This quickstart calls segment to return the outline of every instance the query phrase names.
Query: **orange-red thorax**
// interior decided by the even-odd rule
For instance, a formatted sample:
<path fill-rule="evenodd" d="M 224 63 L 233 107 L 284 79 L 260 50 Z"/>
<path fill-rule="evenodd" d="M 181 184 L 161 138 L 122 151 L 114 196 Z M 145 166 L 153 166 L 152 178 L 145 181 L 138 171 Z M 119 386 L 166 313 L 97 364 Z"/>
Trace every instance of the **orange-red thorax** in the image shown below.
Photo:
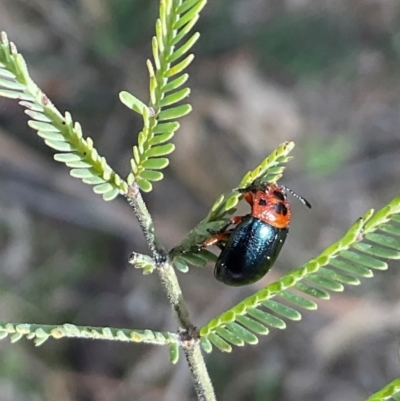
<path fill-rule="evenodd" d="M 272 184 L 263 189 L 258 190 L 253 194 L 252 209 L 252 216 L 261 220 L 277 228 L 285 228 L 289 226 L 291 215 L 290 206 L 285 193 L 282 187 Z"/>

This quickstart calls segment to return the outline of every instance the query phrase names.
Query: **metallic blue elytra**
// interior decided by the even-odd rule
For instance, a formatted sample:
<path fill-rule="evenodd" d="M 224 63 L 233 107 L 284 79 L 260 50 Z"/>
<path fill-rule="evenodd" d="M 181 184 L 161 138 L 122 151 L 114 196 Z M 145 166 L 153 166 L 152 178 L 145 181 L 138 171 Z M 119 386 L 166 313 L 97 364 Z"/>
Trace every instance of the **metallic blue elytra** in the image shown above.
<path fill-rule="evenodd" d="M 266 274 L 272 266 L 276 260 L 284 243 L 288 233 L 288 228 L 278 228 L 251 215 L 247 215 L 243 219 L 236 227 L 230 235 L 226 245 L 223 249 L 216 263 L 214 274 L 218 280 L 228 285 L 235 286 L 241 286 L 250 284 L 256 282 Z"/>

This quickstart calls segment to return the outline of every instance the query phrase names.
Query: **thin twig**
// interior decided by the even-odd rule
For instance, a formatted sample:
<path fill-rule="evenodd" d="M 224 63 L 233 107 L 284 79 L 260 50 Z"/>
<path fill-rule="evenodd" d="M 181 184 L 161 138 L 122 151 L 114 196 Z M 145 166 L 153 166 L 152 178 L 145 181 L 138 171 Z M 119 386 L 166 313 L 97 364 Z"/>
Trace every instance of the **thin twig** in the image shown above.
<path fill-rule="evenodd" d="M 200 346 L 198 341 L 193 344 L 192 347 L 183 348 L 190 370 L 194 384 L 194 385 L 199 401 L 216 401 L 216 399 L 212 384 L 201 352 Z"/>
<path fill-rule="evenodd" d="M 159 241 L 155 233 L 154 225 L 151 217 L 137 185 L 133 184 L 129 188 L 128 192 L 125 196 L 128 202 L 132 208 L 139 222 L 149 248 L 162 284 L 179 326 L 180 338 L 180 344 L 182 347 L 189 366 L 196 393 L 199 401 L 216 401 L 215 395 L 200 348 L 198 332 L 189 319 L 189 315 L 175 271 L 171 262 L 164 248 Z"/>
<path fill-rule="evenodd" d="M 134 185 L 129 186 L 128 192 L 125 196 L 128 202 L 132 208 L 138 220 L 145 237 L 145 239 L 150 250 L 153 258 L 158 267 L 166 261 L 166 252 L 164 248 L 160 243 L 157 238 L 155 234 L 154 224 L 142 197 L 139 188 L 136 184 L 132 184 Z"/>
<path fill-rule="evenodd" d="M 189 318 L 189 314 L 183 296 L 175 271 L 172 265 L 168 261 L 159 268 L 157 270 L 163 286 L 168 298 L 170 304 L 173 310 L 176 319 L 179 325 L 180 330 L 188 332 L 193 332 L 193 326 Z"/>

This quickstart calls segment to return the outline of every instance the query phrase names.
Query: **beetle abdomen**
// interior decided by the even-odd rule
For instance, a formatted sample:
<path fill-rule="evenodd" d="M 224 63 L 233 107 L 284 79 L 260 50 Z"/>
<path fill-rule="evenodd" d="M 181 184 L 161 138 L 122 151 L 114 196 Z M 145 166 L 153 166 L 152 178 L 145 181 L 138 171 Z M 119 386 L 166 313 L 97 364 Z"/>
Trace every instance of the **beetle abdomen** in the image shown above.
<path fill-rule="evenodd" d="M 279 254 L 288 233 L 288 228 L 277 228 L 248 214 L 237 226 L 230 236 L 227 244 L 221 253 L 216 263 L 214 274 L 217 279 L 228 285 L 237 286 L 250 284 L 260 279 L 267 273 L 274 263 Z"/>

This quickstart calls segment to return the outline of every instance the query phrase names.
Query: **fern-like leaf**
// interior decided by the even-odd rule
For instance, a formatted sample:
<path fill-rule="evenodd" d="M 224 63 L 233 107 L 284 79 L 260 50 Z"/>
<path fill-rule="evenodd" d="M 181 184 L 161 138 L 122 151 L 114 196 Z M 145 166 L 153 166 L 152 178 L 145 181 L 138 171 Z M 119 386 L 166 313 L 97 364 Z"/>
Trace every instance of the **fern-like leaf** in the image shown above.
<path fill-rule="evenodd" d="M 5 32 L 1 33 L 0 51 L 0 96 L 19 100 L 29 118 L 28 125 L 35 130 L 48 146 L 59 152 L 55 154 L 54 159 L 65 164 L 71 168 L 70 174 L 86 183 L 94 186 L 94 192 L 102 195 L 104 200 L 112 200 L 120 193 L 126 193 L 128 185 L 109 166 L 104 157 L 100 156 L 94 147 L 91 138 L 83 138 L 82 130 L 80 124 L 73 121 L 71 116 L 68 112 L 63 116 L 30 78 L 24 59 L 18 52 L 15 45 L 9 42 Z"/>
<path fill-rule="evenodd" d="M 56 339 L 60 339 L 65 337 L 74 338 L 82 338 L 131 342 L 140 342 L 161 345 L 169 345 L 174 344 L 179 345 L 179 339 L 177 335 L 169 332 L 156 332 L 149 330 L 140 330 L 122 329 L 103 327 L 77 326 L 72 324 L 54 325 L 22 324 L 4 323 L 0 323 L 0 340 L 10 336 L 11 342 L 15 342 L 19 340 L 23 337 L 34 341 L 37 346 L 41 345 L 47 340 L 51 338 Z"/>
<path fill-rule="evenodd" d="M 138 137 L 138 145 L 133 147 L 133 157 L 131 161 L 131 172 L 128 178 L 128 183 L 136 182 L 142 190 L 149 191 L 153 188 L 151 182 L 160 180 L 164 177 L 160 171 L 169 164 L 168 155 L 175 149 L 174 145 L 170 142 L 180 125 L 176 120 L 188 114 L 192 107 L 188 104 L 178 104 L 187 98 L 190 93 L 190 88 L 184 86 L 189 77 L 184 71 L 194 59 L 194 54 L 187 54 L 200 36 L 198 32 L 189 35 L 207 1 L 203 0 L 161 0 L 159 18 L 156 23 L 156 35 L 152 41 L 153 61 L 148 60 L 147 65 L 150 78 L 150 102 L 148 106 L 128 92 L 121 92 L 120 99 L 126 106 L 142 115 L 144 126 Z"/>
<path fill-rule="evenodd" d="M 399 400 L 400 398 L 400 378 L 394 380 L 382 389 L 367 399 L 366 401 L 387 401 L 394 400 L 392 401 Z"/>
<path fill-rule="evenodd" d="M 216 200 L 207 216 L 193 229 L 189 233 L 179 245 L 170 251 L 170 256 L 174 261 L 176 268 L 184 273 L 189 270 L 189 264 L 199 267 L 204 266 L 207 262 L 216 262 L 216 256 L 212 253 L 204 249 L 197 252 L 191 251 L 197 246 L 205 241 L 210 235 L 210 231 L 219 231 L 227 222 L 226 216 L 233 214 L 236 210 L 236 206 L 244 195 L 234 190 L 227 196 L 222 195 Z M 248 172 L 239 183 L 238 188 L 243 188 L 251 184 L 256 180 L 260 182 L 275 182 L 281 177 L 287 162 L 292 158 L 288 155 L 294 147 L 294 142 L 285 142 L 276 149 L 253 170 Z"/>
<path fill-rule="evenodd" d="M 213 345 L 223 351 L 230 351 L 233 345 L 242 345 L 239 340 L 251 344 L 255 342 L 254 336 L 268 334 L 268 330 L 263 331 L 261 327 L 282 329 L 286 328 L 286 320 L 301 320 L 301 315 L 298 309 L 316 310 L 317 305 L 309 296 L 319 299 L 330 299 L 330 293 L 343 291 L 345 285 L 360 285 L 360 277 L 373 277 L 373 270 L 384 270 L 388 269 L 387 262 L 381 259 L 400 259 L 400 196 L 377 212 L 369 211 L 352 226 L 345 236 L 322 252 L 319 256 L 244 300 L 219 316 L 213 319 L 200 329 L 201 343 L 203 347 L 207 352 L 211 351 Z M 252 337 L 247 333 L 252 333 Z"/>

